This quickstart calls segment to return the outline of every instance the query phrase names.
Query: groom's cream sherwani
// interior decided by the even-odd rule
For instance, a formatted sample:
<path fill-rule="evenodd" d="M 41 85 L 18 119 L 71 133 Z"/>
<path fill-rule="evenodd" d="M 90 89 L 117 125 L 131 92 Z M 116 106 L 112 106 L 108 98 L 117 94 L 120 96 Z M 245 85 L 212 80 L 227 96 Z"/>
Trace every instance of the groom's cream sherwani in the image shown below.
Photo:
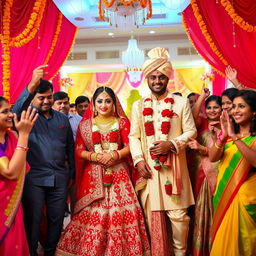
<path fill-rule="evenodd" d="M 144 98 L 134 103 L 132 110 L 131 120 L 130 143 L 130 149 L 135 166 L 140 161 L 144 159 L 149 165 L 153 173 L 152 178 L 147 180 L 146 186 L 142 189 L 139 195 L 144 208 L 147 200 L 149 200 L 151 211 L 183 209 L 186 208 L 194 203 L 193 194 L 188 173 L 186 160 L 185 149 L 188 139 L 196 136 L 196 129 L 190 107 L 188 103 L 187 99 L 174 95 L 169 92 L 167 97 L 171 97 L 175 100 L 172 109 L 176 115 L 170 120 L 171 126 L 168 138 L 174 145 L 176 150 L 171 155 L 171 168 L 164 169 L 163 167 L 160 171 L 154 170 L 154 163 L 150 156 L 149 151 L 150 144 L 148 146 L 144 128 L 144 116 L 142 115 Z M 172 178 L 174 168 L 180 168 L 182 180 L 182 188 L 179 200 L 173 200 L 172 197 L 166 194 L 164 186 L 168 178 L 170 181 Z M 155 141 L 160 140 L 162 116 L 161 115 L 162 107 L 164 99 L 158 100 L 152 95 L 148 96 L 153 100 L 153 115 L 155 134 Z"/>

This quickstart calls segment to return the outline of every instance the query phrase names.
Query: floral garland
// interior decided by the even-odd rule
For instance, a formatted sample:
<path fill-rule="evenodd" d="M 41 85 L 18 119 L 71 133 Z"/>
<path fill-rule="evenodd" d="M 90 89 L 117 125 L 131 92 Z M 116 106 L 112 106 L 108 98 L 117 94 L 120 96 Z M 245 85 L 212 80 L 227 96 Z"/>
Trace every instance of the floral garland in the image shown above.
<path fill-rule="evenodd" d="M 35 37 L 36 33 L 37 33 L 42 20 L 43 15 L 45 10 L 46 2 L 46 0 L 36 0 L 31 13 L 30 18 L 26 26 L 26 27 L 18 36 L 11 38 L 10 42 L 10 46 L 19 47 L 20 47 L 26 44 Z"/>
<path fill-rule="evenodd" d="M 147 97 L 144 101 L 144 105 L 143 114 L 145 120 L 144 124 L 145 132 L 147 137 L 147 141 L 149 146 L 153 145 L 153 142 L 155 142 L 155 133 L 153 120 L 153 116 L 152 99 Z M 164 100 L 164 107 L 161 113 L 162 117 L 161 130 L 160 140 L 165 141 L 167 141 L 169 132 L 171 127 L 170 123 L 170 119 L 176 114 L 171 110 L 172 108 L 172 104 L 174 103 L 174 99 L 169 97 L 165 99 Z M 150 152 L 151 157 L 154 161 L 155 163 L 154 168 L 157 170 L 161 170 L 162 167 L 167 168 L 164 164 L 167 159 L 167 155 L 163 155 L 157 156 Z"/>
<path fill-rule="evenodd" d="M 203 16 L 200 12 L 199 7 L 197 3 L 198 0 L 191 0 L 191 2 L 190 3 L 195 17 L 197 21 L 199 27 L 205 39 L 214 53 L 215 53 L 222 62 L 223 64 L 227 66 L 228 64 L 227 60 L 225 59 L 220 51 L 216 45 L 210 34 L 203 18 Z"/>
<path fill-rule="evenodd" d="M 3 96 L 8 100 L 10 100 L 10 85 L 9 81 L 10 77 L 10 47 L 9 43 L 10 39 L 10 30 L 11 12 L 11 8 L 13 4 L 13 0 L 7 0 L 4 7 L 3 14 L 3 29 L 2 48 L 3 48 L 2 52 L 2 56 L 3 62 L 2 61 L 3 71 L 2 83 L 3 89 Z"/>
<path fill-rule="evenodd" d="M 111 127 L 110 129 L 109 138 L 109 149 L 107 150 L 103 150 L 102 146 L 101 135 L 100 130 L 95 122 L 93 123 L 92 128 L 92 140 L 94 147 L 94 151 L 97 153 L 108 152 L 112 152 L 118 150 L 118 136 L 119 126 L 118 121 L 115 121 Z M 103 182 L 104 186 L 108 187 L 111 186 L 111 185 L 113 181 L 113 169 L 109 167 L 107 168 L 106 168 L 104 173 L 103 176 Z"/>

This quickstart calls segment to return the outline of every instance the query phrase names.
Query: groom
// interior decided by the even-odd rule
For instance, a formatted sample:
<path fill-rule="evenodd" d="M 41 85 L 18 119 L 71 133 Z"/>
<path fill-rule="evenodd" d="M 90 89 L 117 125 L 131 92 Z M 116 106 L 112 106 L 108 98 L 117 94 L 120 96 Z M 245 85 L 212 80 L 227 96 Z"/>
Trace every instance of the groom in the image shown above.
<path fill-rule="evenodd" d="M 134 103 L 131 116 L 130 148 L 134 163 L 137 168 L 136 190 L 139 191 L 139 195 L 145 214 L 151 237 L 152 251 L 152 255 L 168 255 L 167 229 L 165 223 L 166 214 L 171 222 L 172 234 L 172 245 L 175 255 L 186 255 L 187 239 L 189 224 L 189 218 L 187 215 L 187 208 L 194 203 L 193 195 L 189 178 L 186 162 L 185 149 L 188 139 L 196 136 L 196 129 L 188 100 L 171 93 L 167 90 L 168 82 L 173 70 L 171 63 L 168 59 L 169 55 L 166 49 L 158 47 L 153 49 L 148 53 L 149 59 L 143 64 L 143 71 L 148 83 L 149 88 L 151 92 L 148 96 Z"/>

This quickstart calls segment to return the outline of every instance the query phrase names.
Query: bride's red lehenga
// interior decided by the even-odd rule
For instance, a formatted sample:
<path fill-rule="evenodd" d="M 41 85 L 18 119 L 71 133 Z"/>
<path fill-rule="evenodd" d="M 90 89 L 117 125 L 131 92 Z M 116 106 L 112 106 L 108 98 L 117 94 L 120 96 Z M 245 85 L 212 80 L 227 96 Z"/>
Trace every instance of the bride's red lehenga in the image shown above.
<path fill-rule="evenodd" d="M 113 180 L 110 187 L 103 186 L 103 174 L 104 170 L 102 166 L 94 162 L 82 160 L 77 154 L 82 149 L 93 152 L 94 148 L 92 140 L 92 122 L 93 114 L 92 105 L 86 112 L 85 116 L 79 125 L 76 143 L 76 167 L 77 202 L 75 208 L 75 213 L 72 220 L 63 233 L 57 247 L 56 255 L 104 256 L 135 256 L 150 255 L 150 248 L 146 231 L 143 214 L 133 187 L 130 177 L 130 169 L 129 158 L 124 158 L 118 161 L 115 165 L 111 167 L 113 171 Z M 117 99 L 116 110 L 116 120 L 119 124 L 118 151 L 129 144 L 128 137 L 130 128 L 130 124 L 122 109 L 120 104 Z M 103 150 L 105 145 L 108 145 L 110 132 L 100 131 Z"/>

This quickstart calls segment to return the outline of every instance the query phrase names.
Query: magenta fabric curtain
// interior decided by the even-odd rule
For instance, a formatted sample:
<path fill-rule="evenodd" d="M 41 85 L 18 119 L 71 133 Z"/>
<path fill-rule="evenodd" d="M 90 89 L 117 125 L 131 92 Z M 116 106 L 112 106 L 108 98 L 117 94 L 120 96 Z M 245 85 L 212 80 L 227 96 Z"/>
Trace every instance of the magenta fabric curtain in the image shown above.
<path fill-rule="evenodd" d="M 72 24 L 63 16 L 55 5 L 51 0 L 47 0 L 46 3 L 42 19 L 37 33 L 32 40 L 31 40 L 26 44 L 20 47 L 10 47 L 10 99 L 11 103 L 14 103 L 30 80 L 33 70 L 38 66 L 44 64 L 49 64 L 46 70 L 48 73 L 45 79 L 52 79 L 66 59 L 72 45 L 76 32 L 76 27 Z M 0 65 L 0 83 L 2 84 L 3 65 Z M 13 5 L 14 6 L 18 5 L 26 1 L 20 0 L 14 0 Z M 24 12 L 24 20 L 29 21 L 27 16 L 32 14 L 28 12 Z M 0 47 L 0 63 L 2 62 L 2 47 Z M 15 25 L 17 23 L 13 20 L 16 15 L 13 15 L 11 21 L 11 27 L 13 21 Z M 59 86 L 55 82 L 55 90 L 59 90 Z M 28 0 L 32 6 L 35 0 Z M 2 93 L 3 87 L 1 86 L 0 90 Z M 20 24 L 25 24 L 28 22 L 24 22 Z M 13 10 L 18 9 L 13 7 Z"/>
<path fill-rule="evenodd" d="M 238 71 L 238 80 L 245 85 L 252 88 L 256 88 L 256 38 L 256 32 L 248 32 L 240 26 L 235 23 L 222 4 L 223 0 L 217 1 L 191 0 L 191 4 L 187 7 L 183 13 L 183 20 L 188 34 L 195 47 L 205 60 L 215 69 L 224 75 L 226 66 L 229 65 Z"/>
<path fill-rule="evenodd" d="M 227 83 L 227 79 L 219 74 L 219 73 L 214 70 L 212 70 L 212 72 L 214 75 L 214 80 L 212 82 L 212 92 L 214 95 L 221 96 L 222 92 L 226 89 Z"/>

